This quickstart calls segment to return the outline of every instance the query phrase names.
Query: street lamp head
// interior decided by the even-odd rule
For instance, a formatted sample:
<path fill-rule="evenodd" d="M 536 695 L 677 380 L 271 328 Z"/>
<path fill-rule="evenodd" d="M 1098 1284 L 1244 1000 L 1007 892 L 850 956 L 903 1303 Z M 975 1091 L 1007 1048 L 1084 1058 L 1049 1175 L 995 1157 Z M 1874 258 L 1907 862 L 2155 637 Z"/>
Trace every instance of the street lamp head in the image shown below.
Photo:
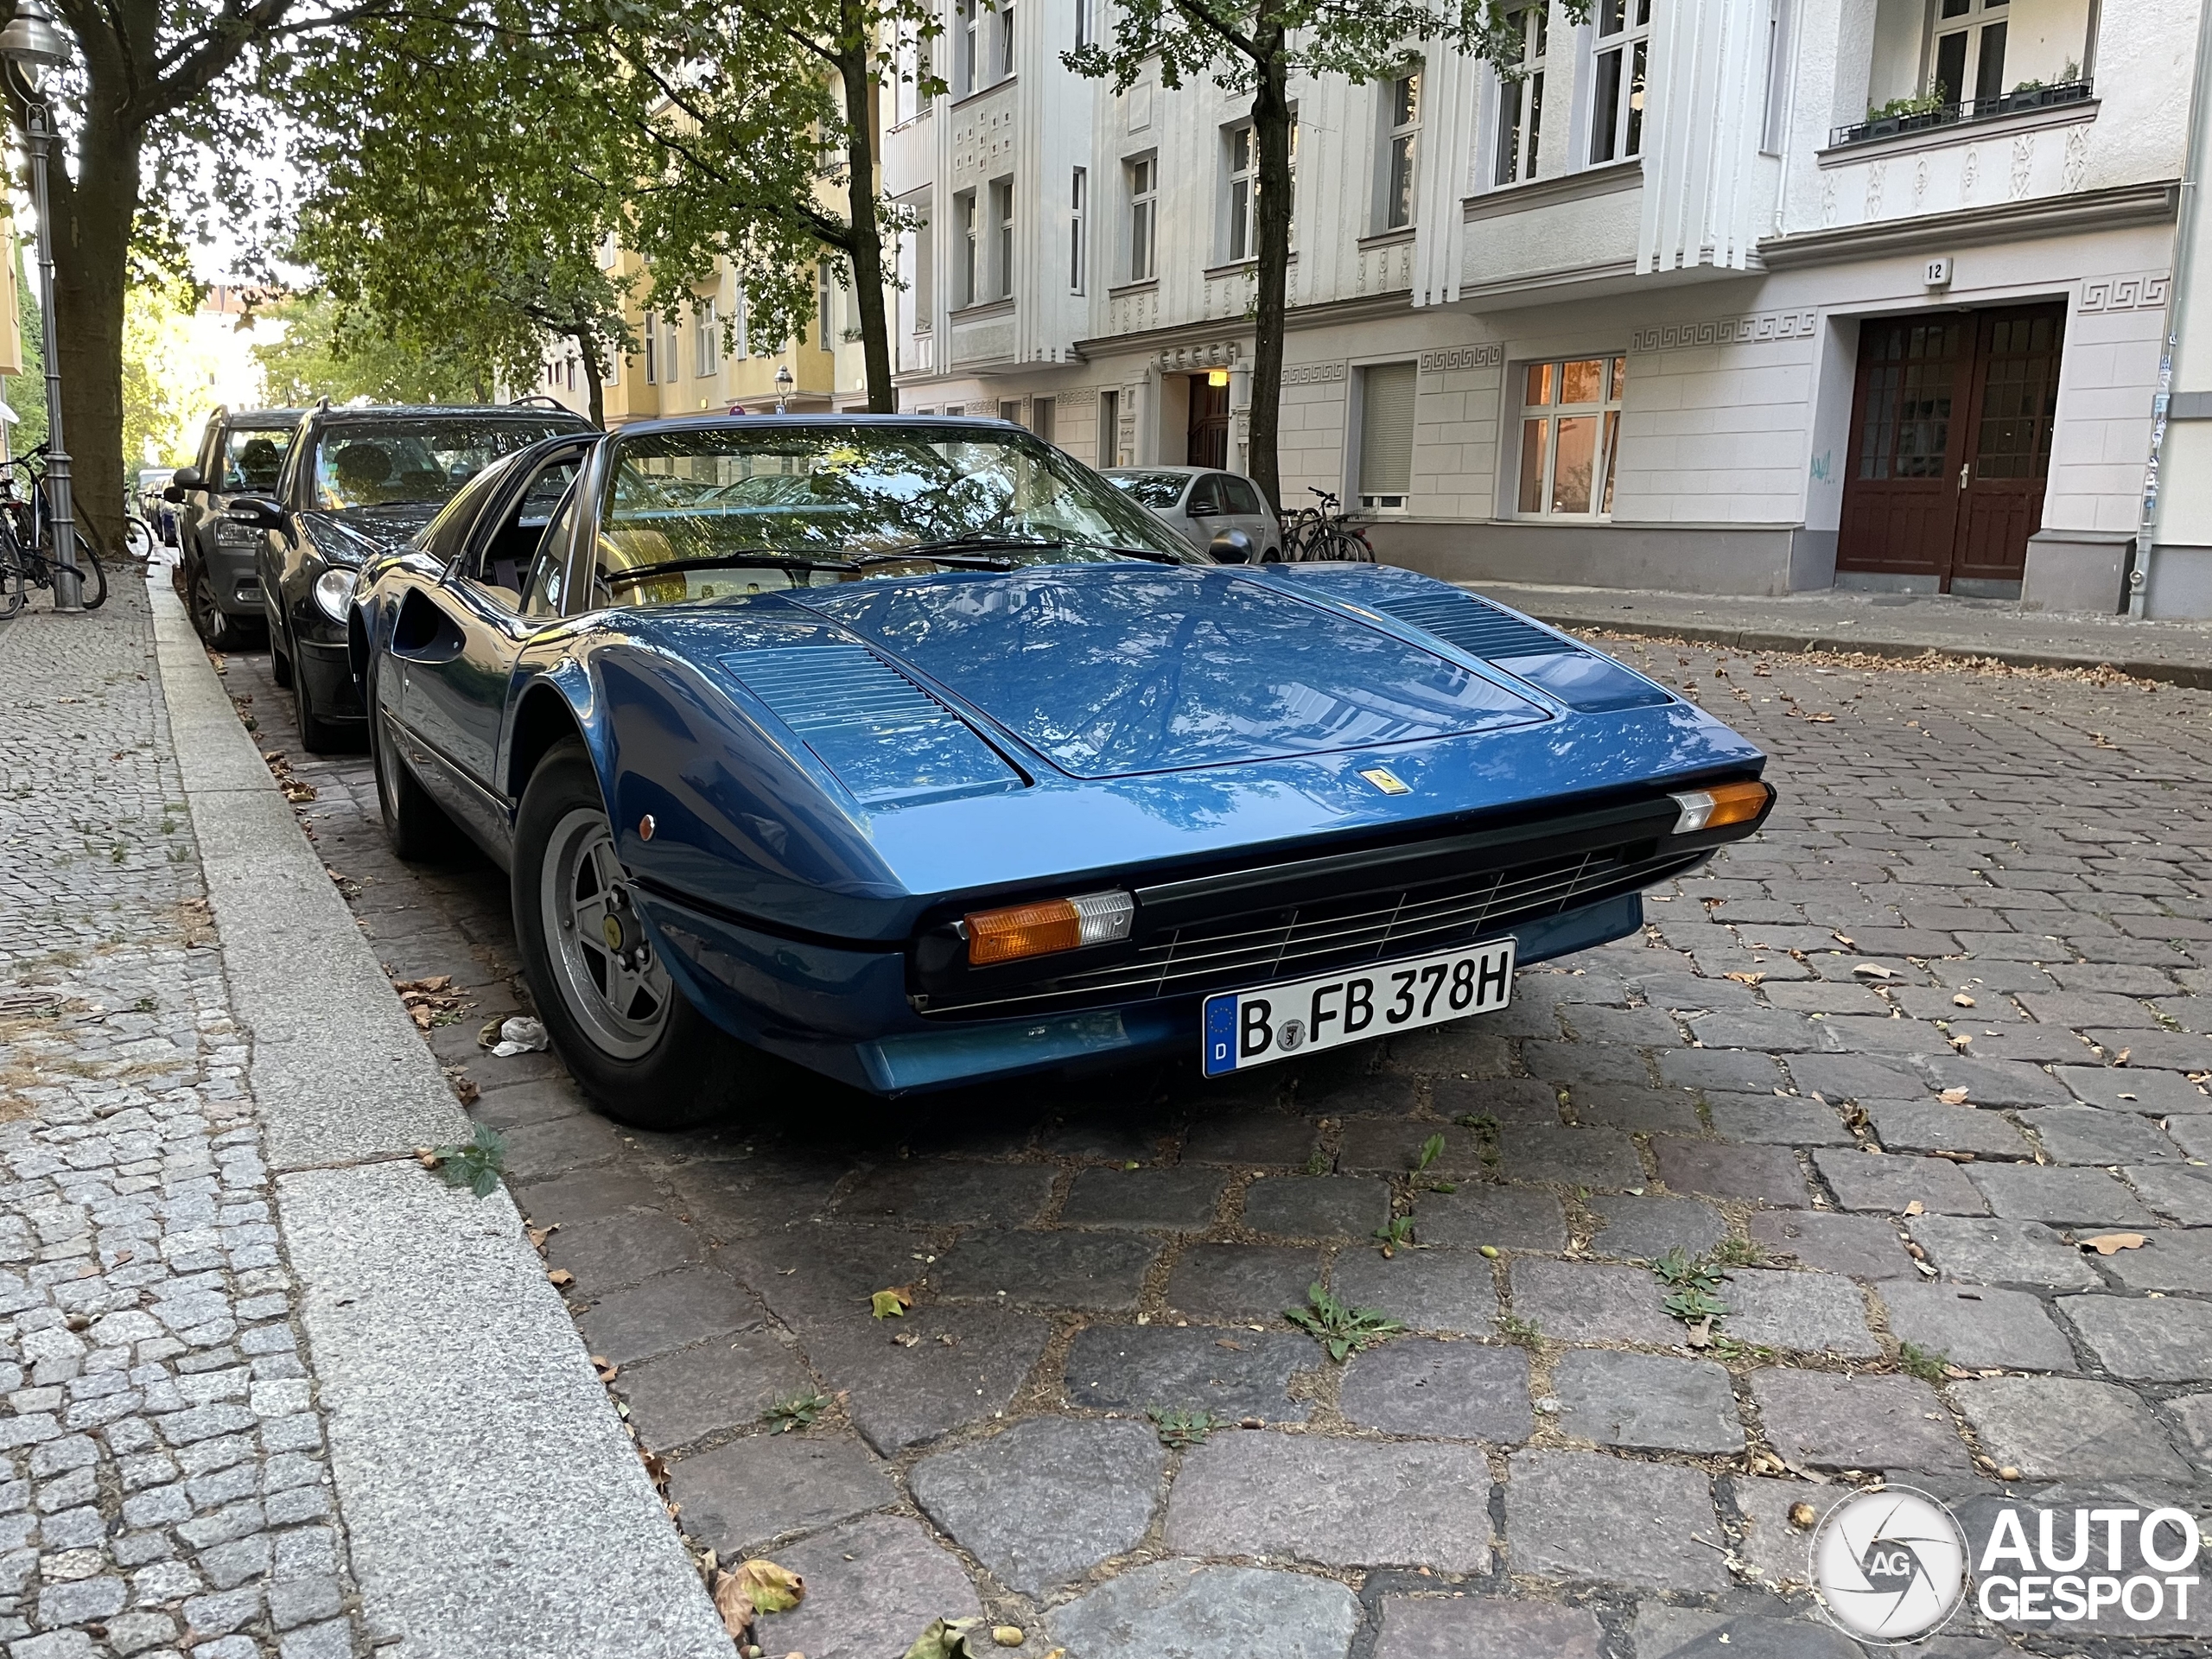
<path fill-rule="evenodd" d="M 31 72 L 67 63 L 71 56 L 71 42 L 44 0 L 16 0 L 13 16 L 0 31 L 0 56 Z"/>
<path fill-rule="evenodd" d="M 779 391 L 788 393 L 795 385 L 795 378 L 788 365 L 779 366 L 775 378 L 775 383 Z"/>

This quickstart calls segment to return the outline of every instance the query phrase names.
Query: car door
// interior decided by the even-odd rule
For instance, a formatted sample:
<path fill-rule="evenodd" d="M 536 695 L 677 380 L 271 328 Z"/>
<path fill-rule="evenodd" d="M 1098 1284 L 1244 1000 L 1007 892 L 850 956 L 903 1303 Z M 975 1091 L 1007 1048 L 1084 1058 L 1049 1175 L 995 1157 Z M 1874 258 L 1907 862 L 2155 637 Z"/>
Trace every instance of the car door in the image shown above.
<path fill-rule="evenodd" d="M 1198 549 L 1206 549 L 1216 532 L 1231 527 L 1228 517 L 1228 504 L 1222 488 L 1223 475 L 1212 473 L 1195 474 L 1184 499 L 1179 527 Z"/>
<path fill-rule="evenodd" d="M 416 774 L 442 804 L 481 839 L 503 846 L 509 831 L 506 800 L 497 782 L 497 760 L 513 664 L 524 642 L 554 617 L 543 607 L 525 607 L 524 595 L 541 551 L 565 543 L 566 518 L 584 445 L 579 442 L 520 464 L 517 478 L 487 503 L 467 528 L 462 547 L 439 582 L 413 584 L 402 600 L 391 640 L 392 665 L 398 671 L 397 708 Z"/>
<path fill-rule="evenodd" d="M 1256 555 L 1271 555 L 1280 550 L 1281 541 L 1276 525 L 1256 487 L 1246 478 L 1233 474 L 1220 474 L 1219 480 L 1233 525 L 1250 536 Z"/>

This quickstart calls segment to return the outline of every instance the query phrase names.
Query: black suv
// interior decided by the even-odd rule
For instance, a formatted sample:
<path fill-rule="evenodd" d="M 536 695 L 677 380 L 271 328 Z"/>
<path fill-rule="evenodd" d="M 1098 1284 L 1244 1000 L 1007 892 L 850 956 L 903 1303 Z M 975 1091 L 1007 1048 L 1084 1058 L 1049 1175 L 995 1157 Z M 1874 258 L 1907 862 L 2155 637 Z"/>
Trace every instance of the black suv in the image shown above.
<path fill-rule="evenodd" d="M 305 410 L 289 408 L 228 411 L 219 406 L 208 420 L 194 464 L 178 468 L 161 494 L 177 508 L 177 540 L 181 554 L 179 585 L 195 629 L 209 647 L 227 650 L 239 646 L 258 632 L 264 606 L 255 565 L 260 532 L 226 516 L 234 497 L 273 495 Z"/>
<path fill-rule="evenodd" d="M 356 574 L 367 557 L 404 547 L 473 475 L 499 457 L 556 434 L 599 430 L 582 416 L 540 402 L 537 406 L 319 406 L 304 416 L 273 492 L 233 499 L 229 517 L 253 533 L 260 597 L 269 632 L 275 678 L 294 689 L 301 741 L 315 753 L 359 746 L 366 728 L 347 653 L 346 620 Z"/>

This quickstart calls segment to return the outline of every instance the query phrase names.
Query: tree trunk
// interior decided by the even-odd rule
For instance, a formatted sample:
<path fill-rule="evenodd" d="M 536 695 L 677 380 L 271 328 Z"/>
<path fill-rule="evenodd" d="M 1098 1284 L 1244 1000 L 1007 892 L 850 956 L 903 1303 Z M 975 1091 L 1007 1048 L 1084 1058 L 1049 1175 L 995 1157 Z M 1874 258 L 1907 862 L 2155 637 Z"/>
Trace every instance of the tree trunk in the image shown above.
<path fill-rule="evenodd" d="M 589 419 L 603 430 L 606 426 L 603 374 L 598 358 L 594 332 L 588 323 L 579 325 L 569 332 L 579 348 L 588 384 Z"/>
<path fill-rule="evenodd" d="M 1253 481 L 1278 512 L 1281 506 L 1278 442 L 1287 308 L 1287 268 L 1294 209 L 1289 149 L 1293 118 L 1288 97 L 1284 33 L 1280 26 L 1270 26 L 1259 32 L 1264 58 L 1251 110 L 1258 154 L 1257 200 L 1258 287 L 1254 360 L 1251 383 L 1248 469 Z"/>
<path fill-rule="evenodd" d="M 119 118 L 103 120 L 96 109 L 79 138 L 79 169 L 73 180 L 64 162 L 64 146 L 57 141 L 48 169 L 55 265 L 55 340 L 48 342 L 60 372 L 65 448 L 72 459 L 73 516 L 89 527 L 99 547 L 121 549 L 126 459 L 123 453 L 122 365 L 125 279 L 129 249 L 140 191 L 140 142 Z"/>
<path fill-rule="evenodd" d="M 844 96 L 847 131 L 849 270 L 861 329 L 868 410 L 893 413 L 897 407 L 884 279 L 883 246 L 878 213 L 874 149 L 875 86 L 868 58 L 871 12 L 855 0 L 841 0 L 839 67 Z"/>

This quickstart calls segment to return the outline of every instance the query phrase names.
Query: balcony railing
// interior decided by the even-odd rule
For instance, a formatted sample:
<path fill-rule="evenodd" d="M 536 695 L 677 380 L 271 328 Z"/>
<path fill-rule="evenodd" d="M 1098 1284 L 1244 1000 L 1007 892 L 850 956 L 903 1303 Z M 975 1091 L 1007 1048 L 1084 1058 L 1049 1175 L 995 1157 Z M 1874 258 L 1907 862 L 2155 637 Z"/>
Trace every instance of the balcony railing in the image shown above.
<path fill-rule="evenodd" d="M 1928 109 L 1876 117 L 1858 124 L 1832 130 L 1830 146 L 1846 146 L 2086 100 L 2091 96 L 2091 82 L 2084 79 L 2018 89 L 2001 95 L 1941 105 Z"/>

